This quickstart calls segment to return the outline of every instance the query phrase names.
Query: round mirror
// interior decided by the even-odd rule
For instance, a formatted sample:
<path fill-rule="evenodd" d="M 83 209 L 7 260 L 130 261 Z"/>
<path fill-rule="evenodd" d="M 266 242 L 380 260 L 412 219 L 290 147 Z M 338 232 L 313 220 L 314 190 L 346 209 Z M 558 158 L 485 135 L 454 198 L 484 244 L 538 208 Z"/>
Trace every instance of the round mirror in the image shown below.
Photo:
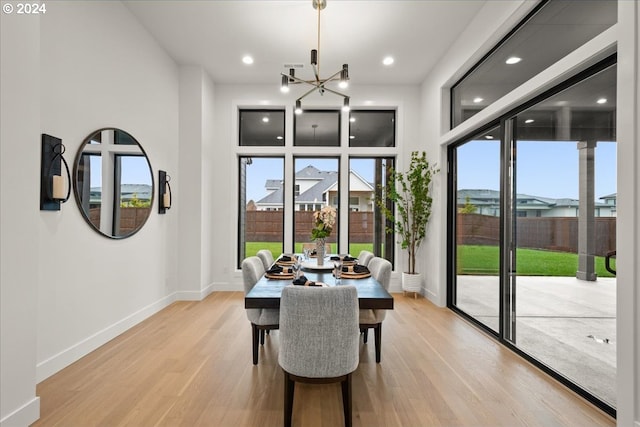
<path fill-rule="evenodd" d="M 123 130 L 112 128 L 106 128 L 95 131 L 85 139 L 76 156 L 74 168 L 74 189 L 77 202 L 86 221 L 98 232 L 110 238 L 125 238 L 134 234 L 144 225 L 150 214 L 153 202 L 154 188 L 152 169 L 144 150 L 135 138 Z"/>

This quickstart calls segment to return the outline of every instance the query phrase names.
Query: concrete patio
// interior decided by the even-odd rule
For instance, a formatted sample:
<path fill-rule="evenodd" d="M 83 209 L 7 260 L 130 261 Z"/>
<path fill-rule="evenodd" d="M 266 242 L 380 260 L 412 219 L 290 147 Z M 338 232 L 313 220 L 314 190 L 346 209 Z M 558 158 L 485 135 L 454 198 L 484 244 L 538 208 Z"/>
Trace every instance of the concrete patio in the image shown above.
<path fill-rule="evenodd" d="M 616 278 L 599 278 L 594 283 L 569 277 L 518 276 L 516 280 L 516 345 L 524 351 L 581 386 L 612 406 L 616 407 Z M 499 297 L 499 282 L 497 276 L 458 275 L 457 306 L 494 330 L 498 331 Z"/>

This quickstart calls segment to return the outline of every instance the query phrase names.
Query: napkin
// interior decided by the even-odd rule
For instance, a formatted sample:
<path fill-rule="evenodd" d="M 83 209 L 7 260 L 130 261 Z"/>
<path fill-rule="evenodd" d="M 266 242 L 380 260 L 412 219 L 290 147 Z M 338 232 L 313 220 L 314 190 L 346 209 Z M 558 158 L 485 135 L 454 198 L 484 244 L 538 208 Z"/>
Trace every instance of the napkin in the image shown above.
<path fill-rule="evenodd" d="M 352 268 L 353 273 L 364 274 L 370 273 L 369 269 L 366 266 L 362 265 L 354 265 Z M 349 272 L 349 267 L 345 265 L 342 269 L 343 272 Z"/>
<path fill-rule="evenodd" d="M 282 255 L 279 259 L 279 261 L 289 262 L 293 260 L 292 259 L 291 256 L 286 255 Z"/>
<path fill-rule="evenodd" d="M 303 275 L 298 278 L 292 281 L 292 284 L 295 285 L 305 285 L 308 281 L 307 277 Z M 312 281 L 311 283 L 313 283 Z"/>
<path fill-rule="evenodd" d="M 331 255 L 330 260 L 335 261 L 339 261 L 342 259 L 338 256 L 332 256 Z"/>
<path fill-rule="evenodd" d="M 284 272 L 285 273 L 292 273 L 292 269 L 290 268 L 284 268 L 278 265 L 275 265 L 265 272 L 268 274 L 279 274 Z"/>
<path fill-rule="evenodd" d="M 343 259 L 343 261 L 350 262 L 355 261 L 358 259 L 349 256 L 345 256 Z"/>

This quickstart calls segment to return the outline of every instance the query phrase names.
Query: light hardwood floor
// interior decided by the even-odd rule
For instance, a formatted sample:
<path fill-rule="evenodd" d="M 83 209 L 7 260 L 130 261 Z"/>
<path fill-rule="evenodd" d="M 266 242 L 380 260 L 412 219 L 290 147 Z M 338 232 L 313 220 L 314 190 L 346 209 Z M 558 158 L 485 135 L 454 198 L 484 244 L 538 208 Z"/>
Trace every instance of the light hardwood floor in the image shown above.
<path fill-rule="evenodd" d="M 239 292 L 213 293 L 202 302 L 177 302 L 38 385 L 37 393 L 41 398 L 41 418 L 34 426 L 261 426 L 281 426 L 283 422 L 283 375 L 277 363 L 278 331 L 273 331 L 260 351 L 259 365 L 251 363 L 251 330 L 243 307 L 243 294 Z M 382 363 L 376 365 L 372 337 L 367 345 L 361 343 L 360 364 L 353 378 L 353 426 L 510 426 L 615 426 L 615 421 L 447 309 L 439 308 L 422 298 L 416 299 L 395 294 L 395 311 L 389 312 L 383 324 Z M 339 385 L 313 385 L 297 384 L 294 402 L 293 425 L 309 427 L 343 425 Z"/>

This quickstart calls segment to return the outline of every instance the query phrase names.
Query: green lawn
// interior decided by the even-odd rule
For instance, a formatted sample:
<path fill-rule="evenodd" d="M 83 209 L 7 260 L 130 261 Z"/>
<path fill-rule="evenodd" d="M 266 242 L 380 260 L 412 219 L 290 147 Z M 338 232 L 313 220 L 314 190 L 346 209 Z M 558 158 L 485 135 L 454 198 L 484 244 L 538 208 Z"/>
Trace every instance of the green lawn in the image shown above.
<path fill-rule="evenodd" d="M 528 249 L 516 249 L 517 275 L 544 276 L 562 276 L 575 277 L 578 264 L 578 255 L 573 253 Z M 497 246 L 463 245 L 458 247 L 458 259 L 457 266 L 458 274 L 486 274 L 497 275 L 499 271 L 499 251 Z M 596 272 L 599 277 L 614 277 L 604 267 L 604 257 L 596 257 Z"/>
<path fill-rule="evenodd" d="M 517 271 L 518 275 L 543 276 L 560 276 L 575 277 L 578 261 L 577 254 L 572 253 L 527 249 L 517 249 Z M 458 247 L 458 274 L 482 274 L 495 275 L 499 274 L 499 253 L 498 246 L 463 245 Z M 248 242 L 246 246 L 246 256 L 255 255 L 259 249 L 269 249 L 275 258 L 284 251 L 280 242 Z M 356 257 L 362 249 L 372 251 L 373 247 L 372 243 L 350 244 L 349 254 Z M 604 257 L 596 257 L 596 272 L 599 277 L 615 277 L 604 268 Z M 302 243 L 295 246 L 295 253 L 302 253 Z M 332 252 L 336 251 L 336 244 L 332 243 Z"/>

